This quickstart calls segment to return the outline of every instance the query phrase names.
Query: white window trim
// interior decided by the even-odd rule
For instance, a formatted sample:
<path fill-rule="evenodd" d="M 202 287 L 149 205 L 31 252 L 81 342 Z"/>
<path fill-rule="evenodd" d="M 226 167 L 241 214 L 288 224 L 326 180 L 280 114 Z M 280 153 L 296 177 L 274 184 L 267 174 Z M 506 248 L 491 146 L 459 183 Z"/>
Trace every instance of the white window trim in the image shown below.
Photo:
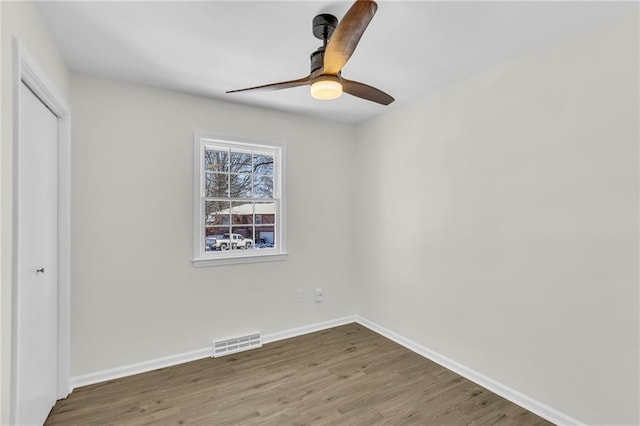
<path fill-rule="evenodd" d="M 206 134 L 194 132 L 194 177 L 193 186 L 194 190 L 193 219 L 193 257 L 192 262 L 195 267 L 207 267 L 223 265 L 277 261 L 285 260 L 288 254 L 286 248 L 286 142 L 261 141 Z M 254 147 L 258 150 L 266 148 L 278 151 L 280 160 L 274 171 L 280 189 L 277 215 L 276 234 L 276 249 L 268 249 L 241 251 L 231 251 L 208 253 L 204 252 L 204 216 L 202 199 L 203 195 L 204 151 L 205 145 L 214 143 L 224 144 L 237 143 Z"/>

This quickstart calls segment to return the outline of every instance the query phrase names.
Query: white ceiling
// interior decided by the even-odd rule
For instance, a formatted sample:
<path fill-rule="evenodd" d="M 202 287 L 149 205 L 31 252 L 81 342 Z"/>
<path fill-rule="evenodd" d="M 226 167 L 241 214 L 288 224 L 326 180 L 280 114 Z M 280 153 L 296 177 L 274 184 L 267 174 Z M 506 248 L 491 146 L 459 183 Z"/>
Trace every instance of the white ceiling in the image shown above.
<path fill-rule="evenodd" d="M 600 2 L 461 2 L 379 1 L 378 11 L 349 62 L 343 70 L 344 77 L 375 86 L 397 98 L 394 103 L 386 107 L 346 95 L 335 101 L 319 101 L 310 97 L 308 86 L 279 91 L 224 94 L 228 90 L 300 78 L 309 74 L 309 55 L 322 43 L 311 34 L 311 20 L 317 13 L 332 13 L 340 19 L 352 2 L 319 1 L 269 1 L 73 2 L 43 2 L 39 5 L 61 47 L 71 70 L 163 87 L 229 101 L 354 123 L 363 121 L 528 51 L 617 15 L 630 12 L 632 3 Z"/>

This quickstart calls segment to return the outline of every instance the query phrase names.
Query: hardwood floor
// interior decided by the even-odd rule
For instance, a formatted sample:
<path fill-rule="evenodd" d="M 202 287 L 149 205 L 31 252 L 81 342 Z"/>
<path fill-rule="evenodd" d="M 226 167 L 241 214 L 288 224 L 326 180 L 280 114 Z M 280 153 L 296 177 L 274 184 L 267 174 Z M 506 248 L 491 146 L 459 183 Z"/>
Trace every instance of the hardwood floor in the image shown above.
<path fill-rule="evenodd" d="M 259 349 L 215 359 L 209 358 L 77 389 L 65 400 L 57 401 L 45 425 L 133 425 L 156 424 L 243 425 L 375 425 L 552 425 L 545 420 L 358 324 L 350 324 L 331 329 L 269 344 Z"/>

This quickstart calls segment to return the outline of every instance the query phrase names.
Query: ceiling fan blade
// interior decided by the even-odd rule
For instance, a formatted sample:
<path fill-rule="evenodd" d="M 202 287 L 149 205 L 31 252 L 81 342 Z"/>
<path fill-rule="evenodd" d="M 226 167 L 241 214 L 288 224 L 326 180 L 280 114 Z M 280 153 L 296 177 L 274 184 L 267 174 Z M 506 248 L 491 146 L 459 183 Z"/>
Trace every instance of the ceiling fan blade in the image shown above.
<path fill-rule="evenodd" d="M 357 0 L 347 12 L 344 16 L 331 36 L 325 50 L 324 57 L 324 74 L 337 75 L 352 55 L 360 39 L 376 12 L 377 8 L 376 2 L 371 0 Z"/>
<path fill-rule="evenodd" d="M 374 87 L 361 83 L 341 78 L 341 82 L 344 92 L 357 97 L 384 105 L 388 105 L 395 100 L 393 97 L 382 91 Z"/>
<path fill-rule="evenodd" d="M 246 88 L 227 91 L 226 93 L 233 93 L 254 90 L 258 90 L 265 91 L 286 89 L 301 86 L 310 84 L 314 76 L 313 74 L 300 79 L 282 82 L 269 84 L 258 86 Z"/>

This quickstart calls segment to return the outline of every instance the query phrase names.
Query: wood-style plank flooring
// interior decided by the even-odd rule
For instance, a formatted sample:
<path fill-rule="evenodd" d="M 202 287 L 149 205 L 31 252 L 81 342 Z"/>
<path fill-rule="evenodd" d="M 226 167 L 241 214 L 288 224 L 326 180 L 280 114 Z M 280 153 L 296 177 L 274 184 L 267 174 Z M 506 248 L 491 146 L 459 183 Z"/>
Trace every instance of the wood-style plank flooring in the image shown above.
<path fill-rule="evenodd" d="M 45 425 L 162 425 L 185 424 L 210 425 L 535 425 L 551 425 L 547 421 L 358 324 L 350 324 L 331 329 L 269 344 L 259 349 L 215 359 L 209 358 L 77 389 L 65 400 L 57 401 Z"/>

